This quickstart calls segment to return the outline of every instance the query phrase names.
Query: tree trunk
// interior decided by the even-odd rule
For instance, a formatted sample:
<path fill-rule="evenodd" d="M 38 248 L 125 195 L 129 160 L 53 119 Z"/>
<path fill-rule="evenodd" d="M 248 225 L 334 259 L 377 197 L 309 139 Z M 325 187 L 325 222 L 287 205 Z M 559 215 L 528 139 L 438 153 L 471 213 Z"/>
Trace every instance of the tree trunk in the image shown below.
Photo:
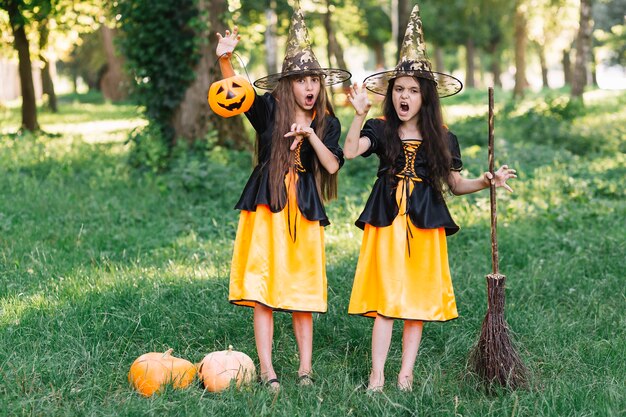
<path fill-rule="evenodd" d="M 474 58 L 475 54 L 475 47 L 473 39 L 467 39 L 466 48 L 466 76 L 465 83 L 468 88 L 475 88 L 475 62 Z"/>
<path fill-rule="evenodd" d="M 576 58 L 573 75 L 571 95 L 573 97 L 581 98 L 585 87 L 588 83 L 589 75 L 589 59 L 591 48 L 592 23 L 591 18 L 591 0 L 581 0 L 579 29 L 576 44 Z"/>
<path fill-rule="evenodd" d="M 571 85 L 572 79 L 571 59 L 570 56 L 571 51 L 566 49 L 567 50 L 563 50 L 563 54 L 562 61 L 564 77 L 564 83 L 567 87 L 567 85 Z"/>
<path fill-rule="evenodd" d="M 277 21 L 276 4 L 276 0 L 269 0 L 269 6 L 265 12 L 267 24 L 265 35 L 266 59 L 266 69 L 268 74 L 273 74 L 278 72 L 278 51 L 276 31 Z"/>
<path fill-rule="evenodd" d="M 204 139 L 211 128 L 217 131 L 217 144 L 225 147 L 239 149 L 251 149 L 251 142 L 247 137 L 243 124 L 241 115 L 228 118 L 222 118 L 210 110 L 207 99 L 207 93 L 210 83 L 220 79 L 219 67 L 215 64 L 216 60 L 217 32 L 222 33 L 229 27 L 221 20 L 226 13 L 228 5 L 226 0 L 199 0 L 197 4 L 202 16 L 208 16 L 204 32 L 197 35 L 210 40 L 201 49 L 201 57 L 194 70 L 196 77 L 186 90 L 184 98 L 175 112 L 172 121 L 175 131 L 175 137 L 191 142 Z"/>
<path fill-rule="evenodd" d="M 540 64 L 542 79 L 542 87 L 546 89 L 550 88 L 548 80 L 548 71 L 544 45 L 537 42 L 536 45 L 537 50 Z"/>
<path fill-rule="evenodd" d="M 375 54 L 376 70 L 381 70 L 385 68 L 384 46 L 382 43 L 378 43 L 374 45 L 373 46 L 374 52 Z"/>
<path fill-rule="evenodd" d="M 36 100 L 32 75 L 32 68 L 29 45 L 24 26 L 24 19 L 19 10 L 17 2 L 11 0 L 8 4 L 6 9 L 8 12 L 14 38 L 14 47 L 18 53 L 18 58 L 19 62 L 18 69 L 20 76 L 20 82 L 22 97 L 22 106 L 21 110 L 22 118 L 22 128 L 31 131 L 39 130 L 39 126 L 37 120 L 37 115 Z"/>
<path fill-rule="evenodd" d="M 397 46 L 397 52 L 396 61 L 399 61 L 399 57 L 406 30 L 410 16 L 411 11 L 410 4 L 408 0 L 397 0 L 398 6 L 398 30 L 396 42 Z"/>
<path fill-rule="evenodd" d="M 526 62 L 525 58 L 527 39 L 527 21 L 523 7 L 522 9 L 523 0 L 518 0 L 516 7 L 514 19 L 515 21 L 515 65 L 516 67 L 515 82 L 513 93 L 513 98 L 519 98 L 523 97 L 526 88 L 528 84 L 525 73 L 526 67 Z"/>
<path fill-rule="evenodd" d="M 58 112 L 57 98 L 55 93 L 54 84 L 51 74 L 49 61 L 46 57 L 44 52 L 47 47 L 49 35 L 48 20 L 46 19 L 41 22 L 39 32 L 39 58 L 44 65 L 41 71 L 42 93 L 48 96 L 48 106 L 51 112 L 56 113 Z"/>
<path fill-rule="evenodd" d="M 593 49 L 592 49 L 590 54 L 591 64 L 590 62 L 591 74 L 591 85 L 594 86 L 598 86 L 597 79 L 597 71 L 596 58 Z"/>
<path fill-rule="evenodd" d="M 334 43 L 336 42 L 332 28 L 331 19 L 330 4 L 330 0 L 326 0 L 326 12 L 324 15 L 324 25 L 327 35 L 327 47 L 328 67 L 331 68 L 333 67 L 332 62 L 332 58 L 334 50 Z M 335 106 L 333 90 L 329 88 L 330 94 L 329 98 L 332 105 Z"/>
<path fill-rule="evenodd" d="M 327 6 L 327 11 L 324 18 L 325 24 L 325 28 L 327 33 L 328 43 L 329 66 L 333 68 L 333 66 L 329 57 L 334 56 L 338 68 L 347 69 L 346 63 L 344 59 L 344 53 L 343 49 L 337 40 L 332 25 L 330 9 L 331 9 L 331 4 L 330 0 L 327 0 L 326 4 Z M 350 87 L 350 80 L 345 80 L 342 85 L 344 92 L 347 93 Z"/>
<path fill-rule="evenodd" d="M 105 98 L 114 102 L 123 100 L 128 97 L 128 89 L 130 82 L 123 69 L 123 58 L 115 52 L 114 39 L 116 35 L 116 31 L 103 24 L 100 29 L 103 44 L 107 61 L 107 68 L 105 74 L 101 77 L 100 84 L 100 89 Z"/>
<path fill-rule="evenodd" d="M 344 57 L 344 53 L 343 49 L 341 45 L 336 39 L 333 32 L 332 38 L 333 38 L 332 48 L 332 52 L 338 67 L 339 68 L 347 70 L 348 68 L 345 61 Z M 342 85 L 344 89 L 349 88 L 351 84 L 349 79 L 344 81 Z"/>
<path fill-rule="evenodd" d="M 443 49 L 435 44 L 434 49 L 434 64 L 435 66 L 434 70 L 438 72 L 445 73 L 444 62 Z"/>
<path fill-rule="evenodd" d="M 489 55 L 490 59 L 490 70 L 492 74 L 493 78 L 493 87 L 502 87 L 501 78 L 501 73 L 500 56 L 498 52 L 499 42 L 494 41 L 489 44 L 486 49 Z"/>

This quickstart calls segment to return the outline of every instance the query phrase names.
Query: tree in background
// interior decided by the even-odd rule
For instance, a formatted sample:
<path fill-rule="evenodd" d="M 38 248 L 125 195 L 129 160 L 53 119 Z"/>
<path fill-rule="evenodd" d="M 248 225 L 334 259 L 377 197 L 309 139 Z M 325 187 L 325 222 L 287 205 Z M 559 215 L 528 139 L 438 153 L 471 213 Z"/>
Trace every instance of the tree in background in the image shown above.
<path fill-rule="evenodd" d="M 593 22 L 591 18 L 591 0 L 581 0 L 580 5 L 580 11 L 579 28 L 576 43 L 576 58 L 572 82 L 571 96 L 575 98 L 581 98 L 585 87 L 588 83 L 590 70 L 589 65 L 591 53 L 591 40 L 593 28 Z"/>
<path fill-rule="evenodd" d="M 545 89 L 550 87 L 548 82 L 549 52 L 558 48 L 561 52 L 563 47 L 569 48 L 572 39 L 574 38 L 577 27 L 578 5 L 579 0 L 532 0 L 532 7 L 528 7 L 528 33 L 529 43 L 532 48 L 531 51 L 535 53 L 539 61 L 541 72 L 542 85 Z M 569 84 L 569 75 L 566 75 L 566 84 Z M 565 57 L 562 51 L 560 56 Z"/>
<path fill-rule="evenodd" d="M 397 3 L 397 23 L 396 46 L 396 58 L 395 62 L 399 62 L 400 56 L 399 56 L 404 38 L 405 32 L 410 16 L 413 6 L 409 0 L 395 0 Z M 421 7 L 420 10 L 421 13 Z"/>
<path fill-rule="evenodd" d="M 626 67 L 626 18 L 625 14 L 626 6 L 626 0 L 596 0 L 592 6 L 592 11 L 595 31 L 594 32 L 594 39 L 598 43 L 593 46 L 598 46 L 603 52 L 603 59 L 609 64 L 617 64 Z"/>
<path fill-rule="evenodd" d="M 515 83 L 513 91 L 513 98 L 522 98 L 524 94 L 525 90 L 528 86 L 528 82 L 526 76 L 526 53 L 528 32 L 527 29 L 527 21 L 528 5 L 526 4 L 526 0 L 516 0 L 515 6 L 514 23 L 514 43 L 515 65 L 516 70 L 515 77 Z"/>
<path fill-rule="evenodd" d="M 187 86 L 183 100 L 174 112 L 173 119 L 173 125 L 177 135 L 189 141 L 205 138 L 210 128 L 218 131 L 217 144 L 223 146 L 236 149 L 250 149 L 250 142 L 242 122 L 243 115 L 224 119 L 210 111 L 207 100 L 207 92 L 211 82 L 219 78 L 219 71 L 215 64 L 216 60 L 215 52 L 217 44 L 217 38 L 216 33 L 224 33 L 229 27 L 224 18 L 228 11 L 228 2 L 224 0 L 197 0 L 196 4 L 200 13 L 201 27 L 196 29 L 196 36 L 209 41 L 200 43 L 199 58 L 192 66 L 194 77 Z"/>
<path fill-rule="evenodd" d="M 18 54 L 19 64 L 18 69 L 20 77 L 20 83 L 22 95 L 22 104 L 21 113 L 22 119 L 21 128 L 30 131 L 39 130 L 39 125 L 37 119 L 36 99 L 32 75 L 32 66 L 29 43 L 26 32 L 26 27 L 28 23 L 27 15 L 32 11 L 29 7 L 37 7 L 37 2 L 32 2 L 27 5 L 24 1 L 16 0 L 0 0 L 0 8 L 4 10 L 8 13 L 11 29 L 13 36 L 13 45 Z"/>
<path fill-rule="evenodd" d="M 46 55 L 46 51 L 48 46 L 50 31 L 49 27 L 50 21 L 48 17 L 45 17 L 40 20 L 39 31 L 39 59 L 43 64 L 41 71 L 42 93 L 48 97 L 48 108 L 54 113 L 58 112 L 57 99 L 53 79 L 51 75 L 50 63 Z"/>
<path fill-rule="evenodd" d="M 389 16 L 377 1 L 369 0 L 361 0 L 359 3 L 359 8 L 362 12 L 363 22 L 367 22 L 367 25 L 363 24 L 359 26 L 357 34 L 359 40 L 373 50 L 375 58 L 375 70 L 386 69 L 384 50 L 384 45 L 391 40 L 391 20 Z"/>

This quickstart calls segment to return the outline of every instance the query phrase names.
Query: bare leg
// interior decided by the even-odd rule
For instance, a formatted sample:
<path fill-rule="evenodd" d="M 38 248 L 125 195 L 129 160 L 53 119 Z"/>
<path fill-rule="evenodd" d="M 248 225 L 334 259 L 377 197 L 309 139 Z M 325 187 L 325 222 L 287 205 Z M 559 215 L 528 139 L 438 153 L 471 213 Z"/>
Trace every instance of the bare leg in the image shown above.
<path fill-rule="evenodd" d="M 310 375 L 312 370 L 312 356 L 313 330 L 312 313 L 298 312 L 294 312 L 292 315 L 293 326 L 299 352 L 299 358 L 300 362 L 298 372 L 298 376 Z M 303 385 L 312 383 L 310 379 L 306 379 L 301 379 L 301 384 Z"/>
<path fill-rule="evenodd" d="M 405 320 L 403 334 L 403 348 L 401 368 L 398 377 L 398 386 L 401 390 L 408 391 L 412 391 L 413 375 L 413 371 L 422 335 L 423 321 Z"/>
<path fill-rule="evenodd" d="M 254 309 L 254 327 L 255 339 L 260 365 L 260 373 L 262 381 L 269 381 L 277 377 L 272 364 L 273 325 L 273 310 L 257 302 Z M 278 382 L 273 382 L 270 387 L 277 389 L 279 386 Z"/>
<path fill-rule="evenodd" d="M 384 382 L 384 368 L 391 341 L 391 337 L 393 328 L 393 319 L 386 318 L 382 316 L 378 315 L 375 320 L 372 333 L 372 369 L 369 378 L 368 390 L 375 391 L 383 390 Z"/>

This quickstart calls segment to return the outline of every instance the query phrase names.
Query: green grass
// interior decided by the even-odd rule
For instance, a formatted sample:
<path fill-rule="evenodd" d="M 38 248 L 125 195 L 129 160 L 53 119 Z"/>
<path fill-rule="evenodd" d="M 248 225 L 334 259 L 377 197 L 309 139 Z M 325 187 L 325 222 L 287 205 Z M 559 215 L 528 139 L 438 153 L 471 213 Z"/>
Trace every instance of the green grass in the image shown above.
<path fill-rule="evenodd" d="M 366 395 L 362 386 L 368 375 L 371 320 L 345 314 L 362 234 L 353 224 L 366 198 L 377 167 L 374 159 L 349 160 L 341 171 L 339 199 L 327 206 L 332 225 L 326 230 L 329 313 L 315 317 L 314 367 L 318 380 L 311 390 L 296 387 L 297 352 L 288 314 L 276 314 L 274 357 L 284 388 L 277 398 L 259 386 L 212 395 L 194 387 L 183 391 L 168 390 L 148 400 L 130 390 L 126 378 L 131 362 L 142 353 L 175 348 L 174 354 L 198 363 L 207 353 L 232 345 L 256 360 L 250 311 L 227 303 L 229 267 L 238 214 L 233 208 L 250 169 L 250 155 L 221 150 L 190 160 L 161 176 L 136 172 L 126 163 L 130 146 L 123 142 L 130 129 L 145 124 L 134 107 L 78 98 L 62 101 L 60 114 L 41 113 L 38 120 L 49 135 L 13 135 L 19 125 L 19 108 L 2 108 L 0 117 L 0 415 L 126 415 L 425 416 L 436 415 L 491 416 L 617 416 L 626 414 L 626 332 L 624 279 L 626 244 L 626 159 L 624 152 L 626 94 L 592 91 L 586 98 L 588 107 L 568 120 L 543 107 L 539 96 L 507 109 L 505 97 L 496 121 L 498 160 L 513 165 L 520 172 L 512 194 L 499 193 L 499 236 L 502 271 L 507 277 L 507 319 L 532 377 L 530 390 L 486 392 L 467 368 L 468 353 L 477 339 L 486 308 L 485 275 L 490 272 L 488 192 L 449 199 L 450 210 L 463 230 L 449 240 L 451 266 L 461 318 L 451 322 L 426 324 L 415 373 L 416 385 L 413 394 L 400 393 L 390 385 L 382 395 Z M 472 93 L 445 101 L 449 125 L 461 138 L 467 175 L 476 176 L 486 168 L 486 94 Z M 400 366 L 400 326 L 397 322 L 387 368 L 389 382 Z M 349 110 L 337 109 L 345 129 L 350 121 Z M 548 137 L 553 127 L 560 136 Z"/>

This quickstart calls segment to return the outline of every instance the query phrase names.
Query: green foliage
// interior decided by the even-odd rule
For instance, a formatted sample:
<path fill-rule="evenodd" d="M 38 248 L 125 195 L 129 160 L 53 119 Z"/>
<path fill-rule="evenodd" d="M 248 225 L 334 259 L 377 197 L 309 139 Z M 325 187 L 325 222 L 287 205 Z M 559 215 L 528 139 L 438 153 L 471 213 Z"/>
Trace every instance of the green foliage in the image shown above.
<path fill-rule="evenodd" d="M 166 141 L 163 137 L 162 130 L 154 123 L 146 126 L 137 128 L 130 133 L 128 140 L 129 143 L 133 144 L 132 150 L 129 154 L 129 164 L 134 167 L 149 171 L 156 174 L 164 171 L 167 167 L 167 157 L 170 152 Z"/>
<path fill-rule="evenodd" d="M 196 35 L 200 32 L 198 11 L 193 0 L 142 1 L 128 0 L 119 0 L 115 9 L 120 16 L 120 28 L 123 34 L 120 43 L 131 73 L 136 83 L 135 88 L 136 98 L 145 108 L 146 118 L 161 131 L 161 136 L 169 146 L 174 142 L 174 133 L 170 123 L 173 113 L 181 101 L 189 83 L 194 77 L 193 69 L 199 58 L 199 44 L 202 40 Z"/>
<path fill-rule="evenodd" d="M 196 141 L 191 144 L 182 141 L 177 143 L 173 151 L 171 167 L 171 175 L 166 179 L 170 188 L 182 188 L 188 191 L 201 193 L 212 198 L 218 199 L 222 198 L 222 188 L 215 187 L 215 180 L 220 179 L 222 187 L 235 189 L 239 187 L 239 178 L 232 176 L 233 171 L 244 172 L 250 169 L 252 164 L 250 152 L 232 152 L 223 147 L 216 146 L 217 132 L 213 130 L 205 140 Z"/>
<path fill-rule="evenodd" d="M 496 109 L 495 126 L 496 136 L 505 137 L 512 140 L 540 145 L 550 145 L 560 147 L 578 155 L 593 153 L 602 153 L 609 154 L 619 152 L 624 142 L 618 138 L 624 132 L 616 125 L 609 130 L 605 130 L 606 135 L 603 140 L 599 140 L 598 131 L 590 126 L 588 119 L 588 111 L 581 100 L 575 100 L 568 96 L 555 93 L 547 93 L 534 100 L 522 102 L 511 100 L 506 101 Z M 455 131 L 460 129 L 467 134 L 468 144 L 479 144 L 485 141 L 487 130 L 487 121 L 486 114 L 464 118 L 454 123 L 453 127 Z M 626 102 L 625 97 L 617 97 L 616 106 L 623 106 Z M 470 100 L 481 94 L 486 95 L 478 90 L 469 93 Z M 460 97 L 457 102 L 466 102 L 466 98 Z"/>

